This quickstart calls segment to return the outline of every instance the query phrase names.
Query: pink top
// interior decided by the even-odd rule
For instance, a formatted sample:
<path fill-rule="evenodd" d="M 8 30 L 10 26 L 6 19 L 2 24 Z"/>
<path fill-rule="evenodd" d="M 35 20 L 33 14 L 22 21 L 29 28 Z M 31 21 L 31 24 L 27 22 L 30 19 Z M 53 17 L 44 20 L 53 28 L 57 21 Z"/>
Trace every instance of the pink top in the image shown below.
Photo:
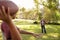
<path fill-rule="evenodd" d="M 3 34 L 3 39 L 6 40 L 11 40 L 11 35 L 9 27 L 7 23 L 5 22 L 4 21 L 1 25 L 1 29 Z M 19 30 L 18 26 L 17 28 L 16 26 L 17 30 Z"/>
<path fill-rule="evenodd" d="M 9 25 L 8 27 L 7 23 L 3 22 L 1 25 L 1 29 L 3 33 L 4 38 L 8 39 L 6 40 L 11 40 L 11 34 L 9 29 Z"/>

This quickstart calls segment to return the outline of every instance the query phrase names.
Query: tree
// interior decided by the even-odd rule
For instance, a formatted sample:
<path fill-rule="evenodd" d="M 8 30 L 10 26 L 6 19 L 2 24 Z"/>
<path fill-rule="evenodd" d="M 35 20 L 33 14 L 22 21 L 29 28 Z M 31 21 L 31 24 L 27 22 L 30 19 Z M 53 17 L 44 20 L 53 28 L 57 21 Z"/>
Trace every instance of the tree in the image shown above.
<path fill-rule="evenodd" d="M 58 10 L 58 6 L 59 4 L 58 0 L 47 0 L 47 2 L 44 2 L 42 3 L 45 8 L 44 7 L 45 12 L 44 13 L 44 17 L 43 15 L 44 19 L 45 19 L 50 22 L 52 21 L 52 23 L 57 23 L 58 19 L 57 16 L 58 18 L 57 12 L 56 14 L 56 10 Z M 46 10 L 46 8 L 47 8 L 47 9 Z M 48 11 L 48 9 L 49 9 L 49 10 Z M 49 11 L 50 11 L 50 12 L 49 13 Z M 49 18 L 50 18 L 50 19 L 49 20 Z"/>
<path fill-rule="evenodd" d="M 39 1 L 41 0 L 34 0 L 35 5 L 36 9 L 36 13 L 39 15 L 37 15 L 37 19 L 41 19 L 41 15 L 39 11 L 40 11 L 39 5 L 40 7 L 40 2 Z"/>

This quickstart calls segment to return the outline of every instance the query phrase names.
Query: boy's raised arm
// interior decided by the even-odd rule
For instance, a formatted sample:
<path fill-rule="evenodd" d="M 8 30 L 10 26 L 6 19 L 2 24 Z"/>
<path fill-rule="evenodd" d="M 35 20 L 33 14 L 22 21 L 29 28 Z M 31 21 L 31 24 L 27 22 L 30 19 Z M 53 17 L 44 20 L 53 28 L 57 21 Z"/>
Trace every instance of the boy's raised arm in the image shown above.
<path fill-rule="evenodd" d="M 0 19 L 8 24 L 8 26 L 9 26 L 12 38 L 12 40 L 21 40 L 20 33 L 19 32 L 12 21 L 12 17 L 11 19 L 9 8 L 8 7 L 8 11 L 7 14 L 3 5 L 2 7 L 2 11 L 0 8 Z"/>

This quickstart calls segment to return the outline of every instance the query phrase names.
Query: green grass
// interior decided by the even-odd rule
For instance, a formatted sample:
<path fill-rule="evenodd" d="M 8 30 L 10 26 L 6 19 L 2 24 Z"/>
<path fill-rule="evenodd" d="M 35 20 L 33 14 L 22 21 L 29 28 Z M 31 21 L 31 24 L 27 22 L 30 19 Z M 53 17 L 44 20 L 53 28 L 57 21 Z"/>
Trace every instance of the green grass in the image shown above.
<path fill-rule="evenodd" d="M 60 40 L 60 25 L 46 25 L 46 28 L 47 34 L 45 34 L 41 37 L 40 38 L 36 38 L 31 35 L 21 34 L 22 38 L 22 40 Z M 31 32 L 37 33 L 41 33 L 41 28 L 39 24 L 33 24 L 26 22 L 15 22 L 16 25 L 21 29 Z M 2 40 L 2 33 L 0 31 L 0 40 Z"/>
<path fill-rule="evenodd" d="M 23 40 L 60 40 L 60 25 L 46 25 L 47 34 L 44 34 L 41 38 L 37 39 L 39 38 L 34 38 L 33 36 L 29 35 L 22 35 Z M 37 33 L 41 33 L 41 29 L 39 24 L 37 25 L 25 25 L 21 26 L 21 29 L 28 31 Z"/>

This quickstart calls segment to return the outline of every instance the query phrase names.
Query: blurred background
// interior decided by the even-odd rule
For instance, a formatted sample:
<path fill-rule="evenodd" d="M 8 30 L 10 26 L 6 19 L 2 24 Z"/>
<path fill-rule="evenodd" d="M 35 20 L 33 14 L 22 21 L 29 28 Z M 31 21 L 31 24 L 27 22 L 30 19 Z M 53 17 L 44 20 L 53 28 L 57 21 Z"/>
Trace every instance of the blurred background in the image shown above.
<path fill-rule="evenodd" d="M 45 19 L 46 25 L 47 34 L 44 35 L 38 39 L 39 38 L 35 38 L 30 35 L 23 35 L 22 33 L 22 36 L 23 40 L 60 40 L 60 0 L 10 0 L 12 1 L 19 7 L 19 11 L 17 13 L 16 19 L 13 20 L 14 23 L 20 28 L 24 30 L 37 33 L 41 33 L 41 31 L 40 22 L 41 18 Z M 0 40 L 2 40 L 2 32 L 0 35 Z"/>

